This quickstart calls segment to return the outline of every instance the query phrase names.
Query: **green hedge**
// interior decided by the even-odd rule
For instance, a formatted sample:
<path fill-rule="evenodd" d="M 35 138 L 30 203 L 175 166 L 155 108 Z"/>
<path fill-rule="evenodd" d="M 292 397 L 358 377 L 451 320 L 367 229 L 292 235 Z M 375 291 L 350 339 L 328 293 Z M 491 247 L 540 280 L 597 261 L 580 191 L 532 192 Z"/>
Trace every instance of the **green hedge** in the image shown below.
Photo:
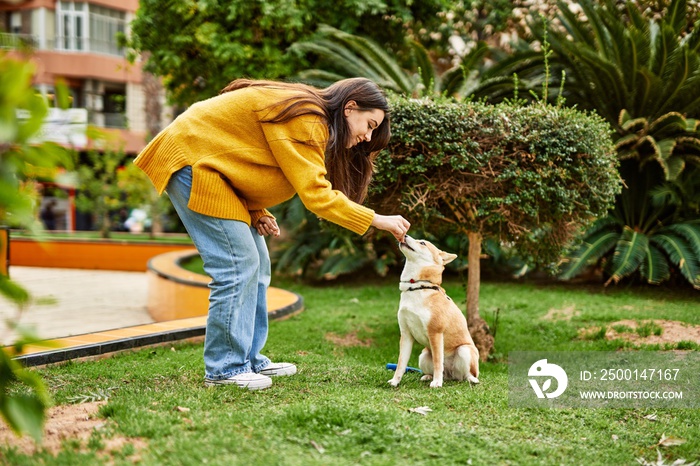
<path fill-rule="evenodd" d="M 419 227 L 438 235 L 471 231 L 481 232 L 484 237 L 495 237 L 514 247 L 537 263 L 555 262 L 574 233 L 608 211 L 621 187 L 610 127 L 601 117 L 572 109 L 540 104 L 525 106 L 518 103 L 505 103 L 494 106 L 475 102 L 459 103 L 452 101 L 420 100 L 394 97 L 391 104 L 392 139 L 389 146 L 376 157 L 376 173 L 370 191 L 370 205 L 383 213 L 402 213 Z"/>

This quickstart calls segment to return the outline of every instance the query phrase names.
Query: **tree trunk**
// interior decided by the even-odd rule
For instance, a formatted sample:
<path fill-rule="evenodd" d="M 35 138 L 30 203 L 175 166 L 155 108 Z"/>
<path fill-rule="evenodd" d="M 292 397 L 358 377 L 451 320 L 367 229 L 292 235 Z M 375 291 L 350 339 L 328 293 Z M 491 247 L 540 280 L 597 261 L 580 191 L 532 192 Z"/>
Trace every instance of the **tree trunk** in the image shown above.
<path fill-rule="evenodd" d="M 144 109 L 146 116 L 149 140 L 156 136 L 162 129 L 161 125 L 163 109 L 161 98 L 163 92 L 163 88 L 160 79 L 152 74 L 147 72 L 143 72 L 142 77 L 142 85 L 145 98 Z M 160 209 L 157 204 L 158 202 L 158 196 L 154 196 L 150 201 L 151 225 L 150 237 L 154 238 L 163 233 L 163 228 L 160 216 Z M 144 62 L 148 60 L 150 54 L 146 53 L 143 58 Z"/>
<path fill-rule="evenodd" d="M 154 239 L 162 234 L 164 230 L 163 229 L 162 223 L 157 217 L 153 217 L 152 220 L 151 227 L 150 238 Z"/>
<path fill-rule="evenodd" d="M 109 212 L 106 212 L 101 215 L 102 217 L 102 222 L 100 231 L 102 239 L 106 239 L 110 238 L 111 234 L 111 222 Z"/>
<path fill-rule="evenodd" d="M 161 123 L 162 119 L 163 108 L 161 100 L 163 89 L 160 79 L 152 74 L 147 72 L 143 72 L 142 77 L 142 82 L 144 97 L 144 110 L 146 117 L 146 121 L 148 133 L 148 140 L 154 137 L 161 131 L 162 127 Z M 145 53 L 142 58 L 145 63 L 149 59 L 150 53 Z"/>
<path fill-rule="evenodd" d="M 161 210 L 158 205 L 158 198 L 156 197 L 155 199 L 151 199 L 150 204 L 151 228 L 149 237 L 154 239 L 163 233 L 163 227 L 161 219 Z"/>
<path fill-rule="evenodd" d="M 468 262 L 467 305 L 467 320 L 470 333 L 479 352 L 481 361 L 486 361 L 493 350 L 494 344 L 494 340 L 489 327 L 485 320 L 480 317 L 479 310 L 480 272 L 480 260 L 482 244 L 482 237 L 480 233 L 476 232 L 468 232 L 469 243 Z"/>

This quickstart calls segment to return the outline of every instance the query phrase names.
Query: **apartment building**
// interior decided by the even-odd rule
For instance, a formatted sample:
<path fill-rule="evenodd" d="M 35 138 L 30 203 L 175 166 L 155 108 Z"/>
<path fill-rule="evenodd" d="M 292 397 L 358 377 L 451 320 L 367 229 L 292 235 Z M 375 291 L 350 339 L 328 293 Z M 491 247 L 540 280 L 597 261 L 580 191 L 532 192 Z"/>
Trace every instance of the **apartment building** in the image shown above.
<path fill-rule="evenodd" d="M 37 73 L 34 85 L 41 92 L 50 96 L 57 78 L 62 78 L 70 88 L 73 108 L 87 109 L 88 123 L 120 133 L 127 153 L 135 154 L 144 146 L 148 130 L 145 112 L 146 98 L 164 99 L 162 95 L 144 95 L 144 80 L 151 78 L 143 74 L 139 63 L 131 64 L 125 58 L 125 52 L 118 44 L 118 34 L 128 34 L 129 24 L 138 6 L 138 0 L 95 0 L 77 1 L 55 0 L 0 0 L 0 47 L 14 51 L 31 49 L 31 59 L 37 64 Z"/>
<path fill-rule="evenodd" d="M 118 134 L 127 154 L 135 155 L 144 147 L 149 133 L 153 134 L 170 122 L 173 117 L 164 103 L 164 94 L 158 80 L 142 71 L 139 63 L 130 63 L 125 57 L 125 50 L 119 45 L 118 36 L 129 32 L 129 25 L 138 6 L 138 0 L 0 0 L 0 48 L 11 54 L 23 54 L 34 62 L 37 70 L 34 82 L 35 88 L 50 99 L 57 79 L 62 79 L 69 87 L 74 118 Z M 56 209 L 62 222 L 57 229 L 76 229 L 76 216 L 69 200 L 58 196 Z M 160 114 L 160 118 L 148 118 L 146 107 Z M 85 140 L 72 145 L 80 149 Z"/>

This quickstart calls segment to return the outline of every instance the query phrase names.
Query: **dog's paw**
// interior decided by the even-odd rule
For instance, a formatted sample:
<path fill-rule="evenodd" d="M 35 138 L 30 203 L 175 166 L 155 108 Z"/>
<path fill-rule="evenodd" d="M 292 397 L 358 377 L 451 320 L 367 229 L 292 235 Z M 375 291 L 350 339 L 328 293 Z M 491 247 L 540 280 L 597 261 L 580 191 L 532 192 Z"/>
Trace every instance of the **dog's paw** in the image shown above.
<path fill-rule="evenodd" d="M 433 380 L 430 384 L 430 387 L 433 388 L 438 388 L 442 387 L 443 384 L 442 381 L 437 380 Z"/>
<path fill-rule="evenodd" d="M 420 380 L 423 381 L 432 380 L 433 378 L 432 374 L 425 374 L 427 375 L 423 375 Z"/>
<path fill-rule="evenodd" d="M 399 385 L 400 381 L 392 378 L 388 382 L 391 386 L 396 387 Z"/>
<path fill-rule="evenodd" d="M 467 377 L 468 381 L 472 383 L 473 384 L 478 384 L 480 383 L 479 379 L 471 375 L 468 375 Z"/>

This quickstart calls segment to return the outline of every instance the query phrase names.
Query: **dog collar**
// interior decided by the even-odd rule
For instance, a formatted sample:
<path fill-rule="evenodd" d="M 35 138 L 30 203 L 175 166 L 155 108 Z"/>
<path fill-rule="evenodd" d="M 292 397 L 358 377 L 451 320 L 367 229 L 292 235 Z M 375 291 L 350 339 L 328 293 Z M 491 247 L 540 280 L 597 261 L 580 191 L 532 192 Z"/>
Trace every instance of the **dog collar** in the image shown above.
<path fill-rule="evenodd" d="M 428 283 L 431 285 L 422 285 L 414 287 L 409 287 L 404 290 L 401 290 L 402 292 L 407 291 L 416 291 L 430 289 L 438 291 L 442 291 L 442 292 L 450 301 L 451 299 L 438 284 L 436 284 L 428 280 L 422 280 L 411 279 L 407 280 L 403 280 L 399 283 L 415 284 L 420 283 Z"/>
<path fill-rule="evenodd" d="M 408 283 L 412 284 L 419 283 L 429 283 L 432 285 L 436 286 L 438 285 L 428 280 L 424 280 L 408 279 L 410 280 L 402 281 L 400 282 L 403 283 Z"/>
<path fill-rule="evenodd" d="M 401 290 L 404 291 L 415 291 L 429 289 L 436 290 L 440 290 L 440 287 L 436 285 L 432 285 L 434 286 L 420 286 L 413 288 L 408 288 L 405 290 Z"/>
<path fill-rule="evenodd" d="M 436 290 L 440 290 L 440 287 L 436 284 L 428 280 L 412 279 L 407 280 L 402 280 L 401 283 L 405 283 L 413 285 L 413 284 L 426 283 L 430 285 L 422 285 L 414 287 L 409 287 L 403 291 L 415 291 L 429 289 Z"/>

